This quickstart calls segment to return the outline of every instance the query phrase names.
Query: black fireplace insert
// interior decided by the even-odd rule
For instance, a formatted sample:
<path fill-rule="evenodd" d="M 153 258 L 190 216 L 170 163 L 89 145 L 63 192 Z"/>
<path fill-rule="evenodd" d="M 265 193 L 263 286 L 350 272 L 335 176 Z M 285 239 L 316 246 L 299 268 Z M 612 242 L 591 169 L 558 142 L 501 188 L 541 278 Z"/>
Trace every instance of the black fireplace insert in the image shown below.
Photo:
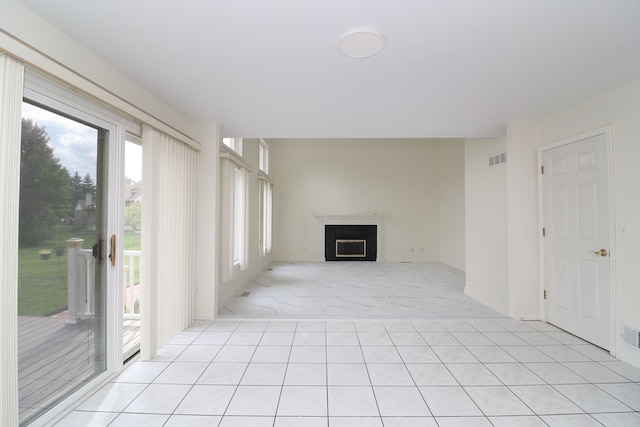
<path fill-rule="evenodd" d="M 325 225 L 325 261 L 376 261 L 377 257 L 377 225 Z"/>

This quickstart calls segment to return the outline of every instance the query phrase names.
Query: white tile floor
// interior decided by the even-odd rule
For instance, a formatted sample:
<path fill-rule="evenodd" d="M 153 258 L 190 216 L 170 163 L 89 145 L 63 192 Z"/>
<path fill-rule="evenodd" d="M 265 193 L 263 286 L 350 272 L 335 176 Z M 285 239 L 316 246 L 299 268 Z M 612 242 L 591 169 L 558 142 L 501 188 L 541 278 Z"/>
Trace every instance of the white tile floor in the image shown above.
<path fill-rule="evenodd" d="M 490 318 L 503 317 L 498 313 L 464 294 L 465 277 L 464 272 L 440 263 L 344 262 L 323 262 L 319 263 L 275 263 L 271 268 L 260 273 L 244 288 L 218 311 L 223 316 L 238 316 L 244 318 L 292 318 L 296 319 L 325 317 L 338 318 L 420 318 L 424 319 L 455 318 Z"/>
<path fill-rule="evenodd" d="M 309 427 L 493 426 L 500 427 L 557 426 L 640 426 L 640 371 L 611 357 L 608 353 L 550 325 L 540 322 L 519 322 L 504 317 L 463 294 L 464 273 L 441 264 L 347 263 L 321 263 L 313 264 L 278 264 L 258 276 L 244 291 L 252 292 L 249 297 L 235 297 L 226 305 L 219 320 L 196 324 L 178 336 L 151 361 L 137 362 L 79 406 L 56 426 L 192 426 Z"/>
<path fill-rule="evenodd" d="M 281 427 L 440 426 L 640 426 L 640 371 L 613 358 L 604 351 L 542 322 L 520 322 L 507 319 L 445 320 L 404 319 L 390 320 L 241 320 L 227 319 L 197 324 L 180 334 L 151 361 L 136 362 L 119 376 L 81 404 L 56 426 L 222 426 Z"/>

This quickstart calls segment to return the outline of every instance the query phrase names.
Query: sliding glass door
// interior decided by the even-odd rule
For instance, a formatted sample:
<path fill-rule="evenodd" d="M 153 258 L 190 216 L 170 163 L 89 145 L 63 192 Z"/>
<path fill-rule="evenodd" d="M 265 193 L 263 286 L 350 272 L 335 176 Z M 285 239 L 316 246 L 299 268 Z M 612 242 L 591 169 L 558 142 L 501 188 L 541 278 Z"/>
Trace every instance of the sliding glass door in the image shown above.
<path fill-rule="evenodd" d="M 19 288 L 18 292 L 19 376 L 19 410 L 21 426 L 28 423 L 107 370 L 107 322 L 108 316 L 106 279 L 109 247 L 106 230 L 107 200 L 105 188 L 106 176 L 106 149 L 110 131 L 86 119 L 48 106 L 24 102 L 22 123 L 19 226 Z"/>

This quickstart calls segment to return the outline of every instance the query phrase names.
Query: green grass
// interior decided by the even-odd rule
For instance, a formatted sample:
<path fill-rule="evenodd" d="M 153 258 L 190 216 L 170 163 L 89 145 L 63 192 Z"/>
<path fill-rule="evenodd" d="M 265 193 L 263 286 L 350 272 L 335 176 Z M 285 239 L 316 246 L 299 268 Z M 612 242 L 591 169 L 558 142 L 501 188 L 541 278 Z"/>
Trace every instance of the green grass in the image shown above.
<path fill-rule="evenodd" d="M 141 235 L 139 231 L 134 234 L 133 232 L 124 232 L 124 250 L 141 250 Z"/>
<path fill-rule="evenodd" d="M 90 248 L 94 245 L 95 237 L 93 233 L 86 233 L 74 232 L 71 226 L 65 225 L 56 225 L 56 238 L 52 241 L 37 247 L 19 249 L 18 300 L 18 314 L 26 316 L 44 316 L 65 310 L 67 306 L 67 253 L 65 241 L 72 237 L 84 238 L 83 248 Z M 65 247 L 65 255 L 57 257 L 54 251 L 48 260 L 42 260 L 38 251 L 45 248 L 55 249 L 56 245 Z"/>
<path fill-rule="evenodd" d="M 92 233 L 73 232 L 71 225 L 56 225 L 56 238 L 53 242 L 36 247 L 19 249 L 19 267 L 18 314 L 25 316 L 47 316 L 67 309 L 67 262 L 68 256 L 65 241 L 70 238 L 75 237 L 86 239 L 82 247 L 89 250 L 94 244 L 96 236 Z M 134 238 L 133 233 L 125 233 L 124 242 L 124 249 L 139 250 L 141 237 L 139 233 Z M 65 254 L 59 257 L 53 252 L 48 260 L 42 260 L 38 251 L 44 248 L 53 249 L 57 246 L 65 246 Z M 135 279 L 139 282 L 139 265 L 136 265 Z"/>

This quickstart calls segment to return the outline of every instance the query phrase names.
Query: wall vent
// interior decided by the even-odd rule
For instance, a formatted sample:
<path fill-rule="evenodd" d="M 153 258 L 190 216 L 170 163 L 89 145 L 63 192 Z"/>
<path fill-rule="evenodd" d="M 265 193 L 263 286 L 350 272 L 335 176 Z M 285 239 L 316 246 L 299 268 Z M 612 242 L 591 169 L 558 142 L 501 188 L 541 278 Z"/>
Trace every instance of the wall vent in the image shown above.
<path fill-rule="evenodd" d="M 624 344 L 631 347 L 635 349 L 640 349 L 640 331 L 627 325 L 622 324 L 622 336 Z"/>
<path fill-rule="evenodd" d="M 507 161 L 507 153 L 503 152 L 490 157 L 489 158 L 489 166 L 494 166 L 499 164 L 504 163 Z"/>

